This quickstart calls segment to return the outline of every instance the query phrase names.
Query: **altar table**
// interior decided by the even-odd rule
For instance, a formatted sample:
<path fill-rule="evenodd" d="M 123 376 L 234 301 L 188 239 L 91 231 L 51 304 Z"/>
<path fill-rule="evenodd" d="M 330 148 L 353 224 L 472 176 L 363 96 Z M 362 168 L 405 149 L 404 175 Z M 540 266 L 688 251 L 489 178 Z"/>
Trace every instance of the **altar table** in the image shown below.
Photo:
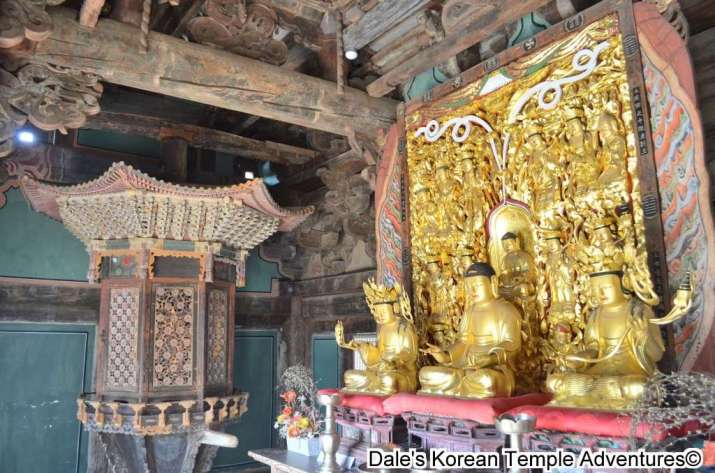
<path fill-rule="evenodd" d="M 282 449 L 261 449 L 257 450 L 252 450 L 248 451 L 248 456 L 257 461 L 270 467 L 272 473 L 309 473 L 318 472 L 320 465 L 316 456 L 311 457 L 292 452 Z"/>

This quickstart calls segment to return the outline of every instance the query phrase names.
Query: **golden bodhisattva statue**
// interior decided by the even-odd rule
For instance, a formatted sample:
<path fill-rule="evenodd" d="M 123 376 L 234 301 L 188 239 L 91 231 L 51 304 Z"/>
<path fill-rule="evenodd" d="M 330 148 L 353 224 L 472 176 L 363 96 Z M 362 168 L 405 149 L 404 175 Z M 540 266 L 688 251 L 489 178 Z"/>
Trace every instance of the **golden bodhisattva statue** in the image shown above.
<path fill-rule="evenodd" d="M 559 154 L 550 149 L 542 133 L 541 126 L 534 122 L 529 122 L 525 128 L 526 139 L 522 152 L 529 161 L 529 166 L 521 166 L 519 173 L 519 181 L 525 195 L 532 194 L 532 207 L 542 226 L 556 226 L 559 220 L 558 214 L 562 199 L 561 184 L 562 172 L 564 165 L 561 160 Z"/>
<path fill-rule="evenodd" d="M 550 302 L 549 319 L 552 323 L 564 322 L 568 324 L 574 324 L 576 319 L 575 306 L 576 300 L 574 292 L 574 283 L 576 276 L 571 258 L 561 241 L 559 236 L 548 235 L 543 241 L 543 248 L 545 255 L 545 263 Z"/>
<path fill-rule="evenodd" d="M 453 280 L 449 275 L 447 271 L 441 267 L 439 261 L 434 260 L 429 262 L 427 266 L 427 275 L 429 279 L 427 285 L 428 292 L 427 293 L 429 298 L 427 302 L 429 316 L 427 322 L 427 331 L 431 342 L 440 346 L 445 346 L 450 339 L 452 326 L 453 312 L 455 315 L 459 312 L 454 311 L 454 306 L 457 296 L 457 288 L 452 284 Z"/>
<path fill-rule="evenodd" d="M 600 149 L 597 156 L 602 166 L 602 170 L 597 180 L 598 189 L 604 189 L 601 198 L 609 202 L 609 206 L 614 206 L 626 201 L 628 197 L 627 190 L 627 148 L 626 141 L 621 131 L 619 122 L 615 115 L 607 112 L 602 112 L 597 120 Z"/>
<path fill-rule="evenodd" d="M 590 289 L 596 304 L 588 320 L 583 341 L 584 350 L 579 353 L 566 355 L 562 361 L 566 368 L 563 372 L 553 372 L 548 376 L 546 384 L 548 390 L 554 394 L 553 405 L 614 410 L 629 409 L 642 395 L 648 379 L 656 370 L 656 364 L 661 358 L 665 350 L 659 326 L 679 319 L 689 311 L 692 296 L 689 281 L 678 289 L 672 311 L 663 318 L 654 318 L 651 307 L 640 300 L 626 295 L 621 287 L 621 271 L 608 271 L 592 274 L 590 278 Z"/>
<path fill-rule="evenodd" d="M 512 362 L 521 347 L 521 319 L 518 309 L 512 304 L 496 295 L 494 286 L 495 281 L 493 268 L 488 263 L 474 263 L 465 274 L 465 309 L 458 329 L 457 340 L 445 350 L 431 344 L 422 352 L 430 354 L 440 365 L 424 367 L 419 372 L 421 393 L 470 398 L 504 397 L 513 394 L 515 384 Z"/>
<path fill-rule="evenodd" d="M 366 366 L 364 370 L 347 370 L 344 375 L 344 392 L 363 393 L 382 395 L 389 395 L 399 392 L 414 392 L 416 388 L 418 345 L 418 339 L 412 318 L 408 296 L 397 283 L 392 289 L 377 284 L 372 279 L 363 284 L 367 302 L 377 324 L 377 339 L 376 343 L 368 342 L 345 341 L 343 324 L 339 321 L 334 329 L 338 346 L 357 352 Z M 399 300 L 400 314 L 396 313 L 395 308 Z"/>

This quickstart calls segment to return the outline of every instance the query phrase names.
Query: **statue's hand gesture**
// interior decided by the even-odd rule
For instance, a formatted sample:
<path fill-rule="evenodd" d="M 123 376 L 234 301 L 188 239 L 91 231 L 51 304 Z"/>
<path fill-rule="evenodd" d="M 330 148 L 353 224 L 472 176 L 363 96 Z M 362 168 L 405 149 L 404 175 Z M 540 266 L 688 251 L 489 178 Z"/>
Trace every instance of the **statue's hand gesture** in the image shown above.
<path fill-rule="evenodd" d="M 344 331 L 344 327 L 342 321 L 337 321 L 335 328 L 335 337 L 337 345 L 342 348 L 349 349 L 355 349 L 355 343 L 351 341 L 348 344 L 345 340 Z"/>
<path fill-rule="evenodd" d="M 428 341 L 426 344 L 426 348 L 420 348 L 419 351 L 423 353 L 428 354 L 437 353 L 442 351 L 438 346 L 431 344 Z"/>
<path fill-rule="evenodd" d="M 338 321 L 336 324 L 335 329 L 335 336 L 336 342 L 338 346 L 343 347 L 346 345 L 344 335 L 344 327 L 342 321 Z"/>
<path fill-rule="evenodd" d="M 447 363 L 450 359 L 450 355 L 438 346 L 426 342 L 426 348 L 420 348 L 419 351 L 425 354 L 431 355 L 437 362 L 442 363 Z"/>
<path fill-rule="evenodd" d="M 631 320 L 631 326 L 633 331 L 635 332 L 636 336 L 645 336 L 648 332 L 648 327 L 649 323 L 646 317 L 636 317 Z"/>

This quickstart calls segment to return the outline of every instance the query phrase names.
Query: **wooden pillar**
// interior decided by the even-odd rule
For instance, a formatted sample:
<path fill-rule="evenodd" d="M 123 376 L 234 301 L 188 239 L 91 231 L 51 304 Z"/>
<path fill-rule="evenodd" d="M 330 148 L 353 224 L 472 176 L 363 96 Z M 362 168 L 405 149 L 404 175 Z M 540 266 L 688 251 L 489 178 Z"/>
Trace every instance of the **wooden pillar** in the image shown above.
<path fill-rule="evenodd" d="M 165 180 L 175 183 L 182 183 L 187 182 L 188 168 L 188 142 L 182 138 L 172 137 L 166 138 L 162 138 L 160 151 L 162 162 L 164 166 L 164 174 Z"/>
<path fill-rule="evenodd" d="M 311 366 L 310 351 L 310 344 L 306 321 L 303 314 L 303 298 L 301 294 L 294 294 L 291 296 L 290 309 L 290 316 L 288 324 L 291 336 L 288 342 L 288 364 L 291 365 L 298 363 L 305 363 L 306 366 Z"/>

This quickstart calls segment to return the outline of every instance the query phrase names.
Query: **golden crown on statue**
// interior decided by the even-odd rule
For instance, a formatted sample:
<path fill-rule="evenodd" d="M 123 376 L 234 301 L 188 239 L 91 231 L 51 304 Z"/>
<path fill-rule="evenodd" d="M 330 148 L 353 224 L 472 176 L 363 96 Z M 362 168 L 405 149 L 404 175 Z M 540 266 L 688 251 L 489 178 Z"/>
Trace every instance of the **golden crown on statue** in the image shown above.
<path fill-rule="evenodd" d="M 591 274 L 597 273 L 622 271 L 624 266 L 625 258 L 624 250 L 622 242 L 618 237 L 615 231 L 615 220 L 609 216 L 595 216 L 586 222 L 585 229 L 590 235 L 588 244 L 584 246 L 585 261 L 587 271 Z"/>
<path fill-rule="evenodd" d="M 397 302 L 398 294 L 396 287 L 388 287 L 382 284 L 377 284 L 374 278 L 371 278 L 363 283 L 363 288 L 368 305 L 371 307 L 378 304 L 393 303 Z"/>
<path fill-rule="evenodd" d="M 394 305 L 399 302 L 399 313 L 407 320 L 412 321 L 411 307 L 409 297 L 400 284 L 396 283 L 391 287 L 377 283 L 373 277 L 363 283 L 363 288 L 365 295 L 367 304 L 372 314 L 374 306 L 382 304 L 392 304 L 395 309 Z"/>

